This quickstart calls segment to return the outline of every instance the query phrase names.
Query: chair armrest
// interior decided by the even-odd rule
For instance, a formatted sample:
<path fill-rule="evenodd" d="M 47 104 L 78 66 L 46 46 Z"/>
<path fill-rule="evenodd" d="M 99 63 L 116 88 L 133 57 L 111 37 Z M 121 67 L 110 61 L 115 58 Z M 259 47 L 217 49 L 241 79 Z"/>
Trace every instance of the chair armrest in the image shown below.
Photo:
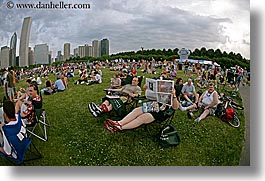
<path fill-rule="evenodd" d="M 111 92 L 121 92 L 121 89 L 104 89 L 104 91 Z"/>

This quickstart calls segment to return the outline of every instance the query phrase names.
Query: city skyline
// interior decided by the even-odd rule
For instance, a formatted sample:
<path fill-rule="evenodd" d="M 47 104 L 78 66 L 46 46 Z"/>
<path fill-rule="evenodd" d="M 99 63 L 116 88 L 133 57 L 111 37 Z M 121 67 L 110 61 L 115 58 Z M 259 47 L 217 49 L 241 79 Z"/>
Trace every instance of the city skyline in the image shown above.
<path fill-rule="evenodd" d="M 91 0 L 91 8 L 88 10 L 36 10 L 32 9 L 24 10 L 10 10 L 3 6 L 1 7 L 0 16 L 0 23 L 3 25 L 0 29 L 0 47 L 5 46 L 14 32 L 20 34 L 23 18 L 28 16 L 32 16 L 32 23 L 29 47 L 33 47 L 37 44 L 47 43 L 54 54 L 52 57 L 56 57 L 58 51 L 63 51 L 65 42 L 71 42 L 71 54 L 74 54 L 74 47 L 87 44 L 91 45 L 91 41 L 107 38 L 111 42 L 110 49 L 110 54 L 126 51 L 137 51 L 144 47 L 144 49 L 162 49 L 187 48 L 191 50 L 204 47 L 208 49 L 219 49 L 222 51 L 239 53 L 246 58 L 250 59 L 250 17 L 249 0 L 240 1 L 240 2 L 229 0 L 210 0 L 198 1 L 192 0 L 166 1 L 158 0 L 155 4 L 152 0 L 142 1 L 118 1 L 112 0 L 108 1 L 104 0 L 99 2 Z M 20 40 L 20 36 L 18 36 L 18 43 Z"/>

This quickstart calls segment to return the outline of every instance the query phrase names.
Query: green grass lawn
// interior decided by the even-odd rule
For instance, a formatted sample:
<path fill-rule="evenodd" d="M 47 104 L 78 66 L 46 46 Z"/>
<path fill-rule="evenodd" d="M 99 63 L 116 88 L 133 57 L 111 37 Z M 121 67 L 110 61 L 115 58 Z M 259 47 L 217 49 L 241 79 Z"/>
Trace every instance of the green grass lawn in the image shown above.
<path fill-rule="evenodd" d="M 33 137 L 33 141 L 42 154 L 43 158 L 35 161 L 27 162 L 26 165 L 35 166 L 223 166 L 238 165 L 240 160 L 244 139 L 245 124 L 243 111 L 238 111 L 241 122 L 240 128 L 234 128 L 214 117 L 209 117 L 199 123 L 195 123 L 187 117 L 186 112 L 177 111 L 174 117 L 174 124 L 180 135 L 181 143 L 178 147 L 165 148 L 161 148 L 156 141 L 149 137 L 144 127 L 120 132 L 113 134 L 104 129 L 103 124 L 106 116 L 99 118 L 94 118 L 88 110 L 87 106 L 89 102 L 100 103 L 105 94 L 103 89 L 109 87 L 111 78 L 114 72 L 111 72 L 107 69 L 103 69 L 103 83 L 94 85 L 74 85 L 74 81 L 78 79 L 77 76 L 69 80 L 69 88 L 65 92 L 57 93 L 53 95 L 43 95 L 44 107 L 46 109 L 47 117 L 51 125 L 48 129 L 48 142 L 43 142 Z M 5 159 L 0 158 L 0 165 L 11 165 Z M 26 85 L 24 80 L 15 86 L 20 87 Z M 0 98 L 2 99 L 4 92 L 1 87 Z M 182 72 L 178 71 L 178 74 L 184 77 Z M 152 77 L 153 75 L 145 75 L 145 77 Z M 50 76 L 54 80 L 55 76 Z"/>

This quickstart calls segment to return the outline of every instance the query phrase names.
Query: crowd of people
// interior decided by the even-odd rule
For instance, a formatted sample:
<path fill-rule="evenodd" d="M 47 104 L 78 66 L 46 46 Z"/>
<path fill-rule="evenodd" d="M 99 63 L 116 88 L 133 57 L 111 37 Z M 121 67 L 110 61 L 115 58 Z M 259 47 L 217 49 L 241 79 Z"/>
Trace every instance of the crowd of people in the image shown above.
<path fill-rule="evenodd" d="M 74 84 L 84 84 L 88 85 L 95 84 L 101 84 L 103 80 L 102 67 L 109 68 L 110 71 L 114 71 L 113 76 L 110 80 L 105 80 L 110 82 L 109 86 L 107 91 L 119 96 L 119 98 L 106 97 L 98 104 L 91 102 L 88 105 L 89 111 L 94 117 L 98 117 L 103 114 L 111 111 L 120 109 L 121 104 L 131 104 L 131 99 L 141 96 L 143 91 L 139 80 L 138 73 L 140 70 L 142 74 L 152 74 L 160 79 L 172 80 L 176 83 L 171 93 L 173 98 L 173 102 L 172 106 L 166 106 L 163 104 L 159 103 L 159 112 L 144 112 L 141 106 L 137 107 L 117 121 L 110 119 L 105 120 L 104 124 L 104 128 L 113 133 L 118 131 L 136 128 L 144 124 L 148 124 L 156 120 L 164 121 L 168 117 L 163 113 L 170 109 L 185 111 L 204 108 L 202 114 L 193 121 L 198 122 L 204 119 L 209 115 L 214 115 L 215 110 L 218 103 L 218 97 L 216 89 L 222 86 L 228 86 L 238 90 L 240 85 L 245 86 L 249 79 L 249 74 L 247 70 L 237 65 L 233 68 L 218 67 L 214 65 L 205 65 L 199 63 L 192 64 L 186 61 L 183 64 L 183 70 L 179 66 L 178 62 L 157 61 L 152 60 L 148 61 L 116 62 L 97 62 L 75 63 L 63 64 L 57 67 L 49 66 L 44 66 L 27 70 L 14 70 L 12 67 L 8 69 L 4 69 L 1 78 L 1 83 L 4 89 L 9 102 L 5 102 L 0 112 L 1 124 L 1 128 L 10 124 L 17 124 L 20 120 L 27 125 L 32 123 L 33 119 L 32 115 L 33 109 L 41 108 L 43 100 L 42 94 L 49 95 L 67 90 L 69 84 L 68 80 L 78 75 Z M 6 144 L 1 137 L 0 153 L 9 153 L 11 149 L 2 145 Z M 25 81 L 25 87 L 18 88 L 15 84 L 19 81 Z M 125 84 L 125 81 L 128 76 L 132 77 L 130 84 Z M 198 93 L 196 87 L 202 89 L 208 88 L 204 92 Z M 53 83 L 49 75 L 53 75 L 57 78 Z M 42 80 L 45 80 L 45 87 L 40 90 L 39 87 L 43 84 Z M 184 76 L 177 76 L 180 71 L 184 72 Z M 78 74 L 74 73 L 78 70 Z M 157 73 L 161 71 L 161 75 Z M 146 86 L 143 86 L 144 91 Z"/>

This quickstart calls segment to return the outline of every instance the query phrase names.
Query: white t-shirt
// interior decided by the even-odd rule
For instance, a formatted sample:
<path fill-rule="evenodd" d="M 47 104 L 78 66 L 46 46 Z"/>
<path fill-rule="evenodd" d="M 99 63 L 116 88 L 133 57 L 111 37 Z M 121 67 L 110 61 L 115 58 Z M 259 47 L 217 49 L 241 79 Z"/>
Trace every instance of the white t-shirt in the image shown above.
<path fill-rule="evenodd" d="M 3 141 L 3 148 L 5 152 L 9 155 L 10 155 L 12 150 L 10 145 L 7 139 L 3 130 L 0 131 L 2 131 Z M 12 121 L 5 125 L 14 125 L 18 123 L 18 116 L 16 113 L 16 121 Z M 14 152 L 12 155 L 13 158 L 17 158 L 16 154 Z"/>
<path fill-rule="evenodd" d="M 41 85 L 42 83 L 42 81 L 40 77 L 39 78 L 38 76 L 36 81 L 38 85 Z"/>
<path fill-rule="evenodd" d="M 208 93 L 208 90 L 207 90 L 204 95 L 202 99 L 202 103 L 203 103 L 207 105 L 211 104 L 213 102 L 214 98 L 213 99 L 214 95 L 214 94 L 216 91 L 211 92 L 213 93 Z"/>
<path fill-rule="evenodd" d="M 102 83 L 102 79 L 100 75 L 98 74 L 96 74 L 95 79 L 97 81 L 99 82 L 97 83 Z"/>

